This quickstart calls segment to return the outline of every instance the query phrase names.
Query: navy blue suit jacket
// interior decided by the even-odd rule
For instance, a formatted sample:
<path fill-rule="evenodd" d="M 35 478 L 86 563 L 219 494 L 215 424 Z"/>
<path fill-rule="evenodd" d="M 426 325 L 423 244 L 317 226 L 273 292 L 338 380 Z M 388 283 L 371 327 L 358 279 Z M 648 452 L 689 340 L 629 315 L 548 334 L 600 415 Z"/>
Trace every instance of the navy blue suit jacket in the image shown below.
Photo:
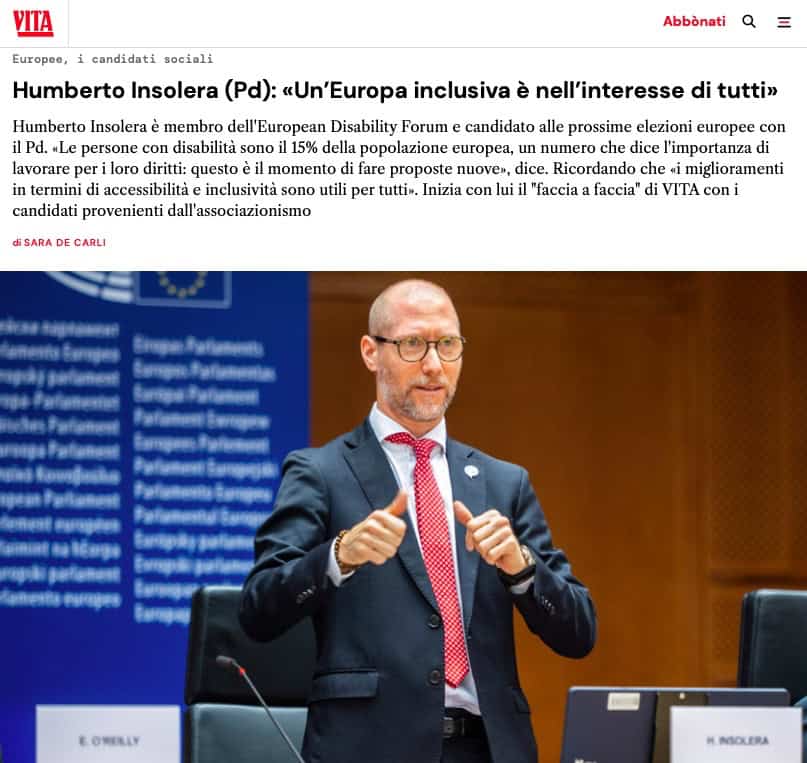
<path fill-rule="evenodd" d="M 262 641 L 277 636 L 306 615 L 314 619 L 318 652 L 302 755 L 311 763 L 439 763 L 444 710 L 443 641 L 437 606 L 413 528 L 409 527 L 397 555 L 381 566 L 365 565 L 338 588 L 326 576 L 332 538 L 392 501 L 398 490 L 395 476 L 380 445 L 366 420 L 359 428 L 321 447 L 296 451 L 287 456 L 273 512 L 258 531 L 255 544 L 256 562 L 244 585 L 240 618 L 245 632 Z M 450 439 L 446 451 L 454 499 L 462 501 L 475 516 L 493 506 L 509 517 L 519 540 L 530 548 L 537 561 L 535 580 L 528 592 L 513 596 L 492 567 L 464 547 L 465 528 L 456 525 L 458 563 L 467 646 L 494 763 L 525 763 L 538 759 L 528 705 L 518 680 L 513 637 L 513 604 L 533 632 L 555 651 L 569 657 L 584 657 L 594 645 L 596 630 L 595 611 L 587 589 L 573 576 L 565 554 L 552 545 L 549 529 L 525 470 Z M 479 470 L 473 479 L 464 470 L 470 464 Z"/>

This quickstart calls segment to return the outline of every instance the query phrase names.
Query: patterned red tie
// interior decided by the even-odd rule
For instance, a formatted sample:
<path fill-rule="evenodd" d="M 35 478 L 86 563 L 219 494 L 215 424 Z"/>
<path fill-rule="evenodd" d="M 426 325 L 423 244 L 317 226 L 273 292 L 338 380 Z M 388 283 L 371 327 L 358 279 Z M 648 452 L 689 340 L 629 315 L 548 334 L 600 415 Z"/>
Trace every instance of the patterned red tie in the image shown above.
<path fill-rule="evenodd" d="M 457 687 L 467 674 L 469 666 L 457 589 L 451 542 L 443 497 L 440 493 L 430 462 L 430 452 L 438 443 L 428 439 L 416 439 L 406 432 L 400 432 L 386 437 L 389 442 L 408 445 L 413 448 L 416 459 L 414 474 L 415 499 L 418 530 L 424 561 L 441 614 L 444 628 L 445 680 L 452 687 Z"/>

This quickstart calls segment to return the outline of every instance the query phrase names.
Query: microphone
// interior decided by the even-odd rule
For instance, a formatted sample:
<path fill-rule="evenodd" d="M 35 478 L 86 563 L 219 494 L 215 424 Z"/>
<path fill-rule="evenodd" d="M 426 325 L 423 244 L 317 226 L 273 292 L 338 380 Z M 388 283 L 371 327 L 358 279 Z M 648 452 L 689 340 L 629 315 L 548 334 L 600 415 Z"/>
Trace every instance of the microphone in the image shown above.
<path fill-rule="evenodd" d="M 216 664 L 225 669 L 234 669 L 242 676 L 278 731 L 293 754 L 298 763 L 305 763 L 305 762 L 284 730 L 275 718 L 262 696 L 249 677 L 245 669 L 233 658 L 223 655 L 216 656 Z"/>

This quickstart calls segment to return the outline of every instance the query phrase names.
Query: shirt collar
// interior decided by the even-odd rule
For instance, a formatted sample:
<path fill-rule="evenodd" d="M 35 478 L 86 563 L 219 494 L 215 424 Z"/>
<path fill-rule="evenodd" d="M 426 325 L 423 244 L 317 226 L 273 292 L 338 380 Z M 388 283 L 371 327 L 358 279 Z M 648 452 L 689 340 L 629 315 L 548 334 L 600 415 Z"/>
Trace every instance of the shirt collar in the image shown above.
<path fill-rule="evenodd" d="M 384 443 L 386 437 L 392 434 L 403 431 L 408 431 L 399 423 L 395 421 L 381 411 L 376 403 L 374 403 L 369 415 L 369 422 L 372 429 L 379 442 Z M 445 418 L 443 417 L 434 428 L 417 440 L 427 438 L 438 443 L 445 453 L 447 436 Z"/>

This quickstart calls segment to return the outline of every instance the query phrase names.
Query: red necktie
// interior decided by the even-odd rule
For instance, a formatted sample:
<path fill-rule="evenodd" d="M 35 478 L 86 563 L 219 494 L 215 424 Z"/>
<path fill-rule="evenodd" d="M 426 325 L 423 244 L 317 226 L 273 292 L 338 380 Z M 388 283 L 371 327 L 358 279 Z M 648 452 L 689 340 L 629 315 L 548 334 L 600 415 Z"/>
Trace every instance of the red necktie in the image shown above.
<path fill-rule="evenodd" d="M 469 667 L 462 620 L 458 597 L 451 542 L 443 497 L 440 493 L 430 462 L 430 452 L 438 443 L 428 439 L 416 439 L 406 432 L 400 432 L 386 437 L 389 442 L 408 445 L 413 448 L 416 459 L 414 474 L 415 501 L 419 536 L 425 565 L 441 615 L 444 629 L 445 681 L 452 687 L 457 687 L 465 677 Z"/>

